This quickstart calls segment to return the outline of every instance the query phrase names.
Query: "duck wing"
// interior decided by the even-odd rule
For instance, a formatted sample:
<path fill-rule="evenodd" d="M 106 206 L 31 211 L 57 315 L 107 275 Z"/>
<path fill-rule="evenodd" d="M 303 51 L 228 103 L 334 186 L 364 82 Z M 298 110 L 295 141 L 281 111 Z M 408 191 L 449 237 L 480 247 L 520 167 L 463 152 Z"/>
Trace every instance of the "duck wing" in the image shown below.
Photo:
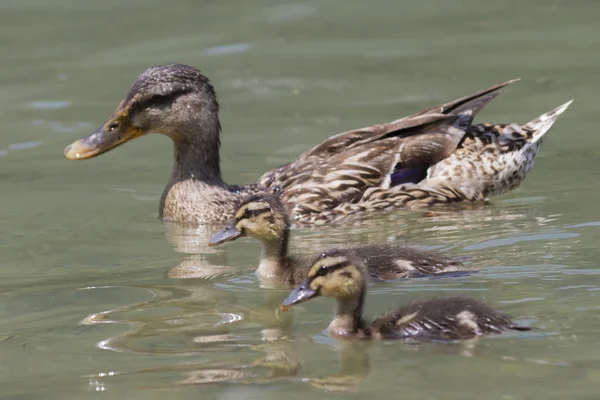
<path fill-rule="evenodd" d="M 295 214 L 318 213 L 335 208 L 342 203 L 357 203 L 368 189 L 377 188 L 384 190 L 401 183 L 415 183 L 423 179 L 428 168 L 453 153 L 469 128 L 476 114 L 493 99 L 501 93 L 501 89 L 515 80 L 499 84 L 465 97 L 421 111 L 413 115 L 388 123 L 346 132 L 332 137 L 302 154 L 297 160 L 269 172 L 261 177 L 258 183 L 272 192 L 279 194 L 286 205 Z"/>

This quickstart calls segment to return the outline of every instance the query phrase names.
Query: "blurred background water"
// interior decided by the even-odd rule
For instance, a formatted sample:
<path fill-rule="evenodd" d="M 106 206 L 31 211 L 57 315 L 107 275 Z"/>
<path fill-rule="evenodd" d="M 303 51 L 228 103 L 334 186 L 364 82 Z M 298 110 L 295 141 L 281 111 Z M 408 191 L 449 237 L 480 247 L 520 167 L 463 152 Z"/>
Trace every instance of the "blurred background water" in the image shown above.
<path fill-rule="evenodd" d="M 596 398 L 600 375 L 598 241 L 600 237 L 596 95 L 600 74 L 599 2 L 546 0 L 483 2 L 477 0 L 400 2 L 347 0 L 265 1 L 146 1 L 4 0 L 0 2 L 0 232 L 0 385 L 2 398 L 83 399 L 103 393 L 111 398 L 262 398 L 339 397 L 397 397 L 409 399 L 511 399 Z M 493 199 L 488 206 L 425 217 L 408 211 L 378 216 L 354 227 L 294 231 L 296 251 L 311 251 L 347 242 L 401 241 L 471 257 L 469 264 L 482 270 L 468 277 L 391 282 L 372 287 L 366 308 L 370 316 L 413 298 L 465 291 L 540 329 L 530 334 L 505 335 L 460 345 L 384 343 L 342 345 L 324 334 L 333 306 L 327 299 L 311 302 L 292 313 L 280 314 L 274 311 L 287 291 L 262 289 L 252 272 L 258 257 L 258 244 L 248 239 L 209 252 L 205 244 L 211 232 L 164 223 L 157 218 L 157 203 L 170 172 L 172 151 L 166 138 L 153 134 L 88 162 L 66 162 L 61 154 L 65 146 L 105 122 L 138 74 L 149 66 L 172 61 L 197 66 L 214 82 L 222 104 L 222 167 L 227 182 L 248 183 L 332 134 L 397 118 L 511 78 L 524 78 L 482 112 L 478 121 L 525 122 L 574 97 L 576 101 L 554 126 L 528 179 L 518 191 Z"/>

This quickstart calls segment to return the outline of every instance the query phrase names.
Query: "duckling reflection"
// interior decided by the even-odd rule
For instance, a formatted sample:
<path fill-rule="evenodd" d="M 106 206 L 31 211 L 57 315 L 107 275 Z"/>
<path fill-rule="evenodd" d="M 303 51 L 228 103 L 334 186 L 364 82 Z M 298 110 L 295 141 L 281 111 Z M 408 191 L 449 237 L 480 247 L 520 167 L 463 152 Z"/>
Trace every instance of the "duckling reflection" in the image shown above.
<path fill-rule="evenodd" d="M 301 365 L 296 347 L 296 343 L 288 339 L 288 329 L 265 329 L 261 331 L 262 339 L 262 344 L 248 346 L 249 350 L 256 352 L 263 352 L 264 355 L 252 361 L 246 362 L 239 360 L 222 363 L 217 369 L 213 366 L 198 366 L 184 373 L 185 378 L 179 381 L 179 385 L 223 383 L 258 384 L 266 384 L 288 379 L 297 375 Z"/>
<path fill-rule="evenodd" d="M 302 365 L 298 345 L 303 340 L 291 338 L 290 330 L 293 314 L 275 312 L 274 302 L 279 304 L 286 294 L 276 291 L 268 291 L 272 294 L 264 308 L 271 311 L 272 319 L 267 319 L 267 313 L 258 312 L 262 320 L 244 316 L 238 323 L 237 330 L 234 323 L 215 323 L 220 317 L 217 312 L 200 312 L 195 309 L 204 308 L 202 303 L 210 305 L 210 309 L 226 309 L 237 314 L 240 307 L 236 305 L 236 299 L 223 290 L 213 291 L 211 282 L 201 281 L 202 286 L 198 291 L 188 287 L 155 286 L 139 288 L 150 293 L 150 299 L 88 316 L 82 321 L 82 325 L 113 324 L 126 324 L 131 327 L 127 331 L 98 342 L 98 348 L 112 351 L 139 354 L 177 355 L 170 366 L 132 371 L 119 371 L 120 376 L 128 374 L 163 373 L 170 371 L 180 371 L 183 376 L 178 385 L 228 383 L 253 384 L 264 384 L 297 378 Z M 357 373 L 348 365 L 330 380 L 325 377 L 312 378 L 307 381 L 315 386 L 335 385 L 340 387 L 344 385 L 343 375 L 348 371 L 348 382 L 355 380 Z M 225 360 L 199 364 L 189 363 L 190 358 L 206 352 L 214 352 L 227 355 Z M 166 317 L 163 312 L 164 308 L 170 311 Z M 239 323 L 248 325 L 246 331 Z M 217 299 L 215 293 L 223 294 Z M 263 308 L 246 306 L 250 309 Z M 260 324 L 260 330 L 255 329 Z"/>
<path fill-rule="evenodd" d="M 193 286 L 164 286 L 160 285 L 132 287 L 130 289 L 140 289 L 149 293 L 150 297 L 146 300 L 114 308 L 87 316 L 80 324 L 85 325 L 112 324 L 126 324 L 131 327 L 124 332 L 103 340 L 96 345 L 100 348 L 120 352 L 141 353 L 174 352 L 189 352 L 190 348 L 161 348 L 157 344 L 167 336 L 204 332 L 206 345 L 216 345 L 233 340 L 226 325 L 219 324 L 226 312 L 222 311 L 234 308 L 237 300 L 233 293 L 215 288 L 210 282 L 201 280 Z"/>
<path fill-rule="evenodd" d="M 347 392 L 356 390 L 360 384 L 364 381 L 370 372 L 370 361 L 365 344 L 361 343 L 342 343 L 339 349 L 340 357 L 340 369 L 338 373 L 333 375 L 310 378 L 308 380 L 311 386 L 330 392 Z"/>
<path fill-rule="evenodd" d="M 218 253 L 207 245 L 210 235 L 210 230 L 205 226 L 193 227 L 172 223 L 165 223 L 165 235 L 167 239 L 174 247 L 177 252 L 187 254 L 186 259 L 176 266 L 169 270 L 168 277 L 175 279 L 212 279 L 238 273 L 235 268 L 226 265 L 214 264 L 207 256 L 207 254 Z M 216 257 L 223 259 L 227 254 L 220 254 Z"/>
<path fill-rule="evenodd" d="M 445 297 L 413 302 L 391 313 L 385 314 L 368 323 L 363 318 L 362 313 L 367 287 L 367 272 L 366 265 L 350 251 L 333 249 L 320 256 L 310 268 L 307 279 L 290 294 L 281 306 L 286 308 L 319 296 L 331 297 L 337 300 L 337 311 L 334 319 L 330 324 L 328 330 L 332 336 L 345 339 L 353 338 L 364 339 L 413 339 L 450 340 L 469 339 L 490 334 L 497 334 L 509 330 L 526 331 L 532 328 L 515 324 L 505 315 L 471 298 L 459 297 Z"/>
<path fill-rule="evenodd" d="M 269 334 L 270 330 L 284 329 L 290 327 L 294 316 L 290 313 L 281 313 L 278 306 L 286 295 L 279 291 L 268 291 L 262 300 L 248 302 L 237 292 L 233 292 L 216 287 L 212 281 L 198 280 L 189 285 L 186 279 L 181 285 L 163 286 L 159 285 L 129 288 L 145 290 L 151 296 L 146 300 L 130 304 L 90 315 L 81 322 L 82 325 L 112 324 L 126 324 L 131 327 L 124 332 L 103 340 L 96 345 L 100 348 L 120 352 L 145 353 L 182 353 L 214 350 L 220 350 L 224 346 L 245 346 L 238 343 L 241 336 L 255 333 L 257 326 L 264 330 L 268 337 L 277 337 L 277 335 Z M 93 290 L 108 290 L 100 287 Z"/>
<path fill-rule="evenodd" d="M 291 224 L 289 216 L 279 198 L 268 194 L 255 194 L 244 199 L 236 210 L 235 219 L 213 237 L 210 242 L 211 247 L 248 235 L 259 240 L 262 245 L 262 255 L 256 274 L 263 280 L 293 285 L 301 282 L 306 276 L 312 257 L 288 254 L 288 247 Z M 388 244 L 374 244 L 351 248 L 347 250 L 364 260 L 371 280 L 380 280 L 404 278 L 429 274 L 447 273 L 464 269 L 463 265 L 458 261 L 432 251 L 422 250 L 405 246 Z"/>
<path fill-rule="evenodd" d="M 235 347 L 223 349 L 227 356 L 225 360 L 214 360 L 198 362 L 198 357 L 193 353 L 189 354 L 194 358 L 186 357 L 184 353 L 174 358 L 172 363 L 158 367 L 144 368 L 131 371 L 119 371 L 118 376 L 147 374 L 172 376 L 174 372 L 183 377 L 179 380 L 174 381 L 175 385 L 201 385 L 225 383 L 250 384 L 266 384 L 288 379 L 297 375 L 300 365 L 295 342 L 287 340 L 285 330 L 280 330 L 277 334 L 272 330 L 266 335 L 271 339 L 256 346 L 254 338 L 243 342 L 238 340 Z M 167 387 L 151 385 L 151 389 L 172 389 L 173 379 L 168 379 Z M 241 347 L 248 351 L 242 352 L 234 352 Z M 257 358 L 256 353 L 265 353 Z M 154 381 L 146 378 L 144 382 Z M 93 374 L 90 378 L 97 378 Z"/>
<path fill-rule="evenodd" d="M 186 373 L 186 377 L 177 383 L 184 385 L 195 384 L 227 383 L 250 384 L 268 384 L 283 381 L 294 381 L 305 382 L 314 387 L 329 392 L 346 392 L 355 390 L 364 380 L 370 372 L 369 356 L 364 345 L 343 343 L 338 350 L 340 357 L 340 368 L 336 374 L 313 377 L 302 375 L 300 359 L 296 341 L 277 341 L 268 343 L 261 347 L 265 352 L 265 356 L 250 363 L 227 364 L 218 366 L 219 368 L 205 366 Z"/>

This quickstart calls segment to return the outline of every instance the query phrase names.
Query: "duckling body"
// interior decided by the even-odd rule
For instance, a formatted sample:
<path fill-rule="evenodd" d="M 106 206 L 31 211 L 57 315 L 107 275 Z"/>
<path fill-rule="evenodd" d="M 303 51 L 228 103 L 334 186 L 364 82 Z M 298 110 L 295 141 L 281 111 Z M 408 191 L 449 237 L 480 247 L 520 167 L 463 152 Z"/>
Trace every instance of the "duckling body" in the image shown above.
<path fill-rule="evenodd" d="M 508 316 L 472 298 L 456 296 L 415 301 L 393 312 L 374 319 L 360 334 L 364 336 L 372 336 L 382 339 L 392 338 L 446 340 L 468 339 L 479 336 L 501 333 L 508 330 L 527 331 L 531 328 L 514 324 Z"/>
<path fill-rule="evenodd" d="M 212 238 L 209 244 L 214 246 L 246 236 L 250 236 L 260 241 L 262 246 L 261 260 L 256 272 L 261 279 L 290 285 L 294 285 L 303 281 L 316 255 L 296 255 L 288 253 L 291 223 L 290 218 L 279 197 L 264 192 L 244 198 L 238 207 L 233 220 Z M 397 279 L 430 274 L 446 273 L 464 269 L 463 265 L 458 261 L 433 251 L 417 249 L 412 247 L 392 244 L 372 244 L 348 248 L 339 251 L 358 257 L 365 263 L 371 281 Z"/>
<path fill-rule="evenodd" d="M 133 139 L 152 132 L 165 134 L 173 141 L 175 158 L 171 177 L 161 197 L 159 214 L 163 219 L 190 224 L 219 224 L 233 218 L 235 203 L 246 195 L 263 191 L 278 195 L 296 223 L 316 225 L 340 221 L 350 215 L 400 208 L 418 208 L 464 201 L 474 202 L 517 187 L 531 168 L 543 137 L 558 117 L 567 107 L 568 103 L 524 125 L 510 125 L 472 124 L 475 115 L 500 93 L 502 88 L 515 81 L 509 81 L 392 122 L 350 131 L 333 136 L 302 154 L 295 161 L 265 173 L 256 184 L 239 186 L 226 184 L 221 177 L 219 152 L 221 124 L 219 118 L 219 106 L 214 89 L 207 77 L 194 67 L 178 64 L 171 64 L 149 68 L 139 76 L 117 109 L 105 124 L 87 137 L 73 143 L 64 150 L 67 159 L 84 159 L 94 157 Z"/>
<path fill-rule="evenodd" d="M 319 257 L 310 268 L 306 279 L 283 302 L 282 307 L 286 308 L 319 296 L 331 297 L 337 300 L 337 313 L 328 328 L 330 335 L 346 339 L 412 339 L 435 340 L 454 340 L 469 339 L 485 335 L 496 334 L 511 330 L 526 331 L 532 328 L 515 324 L 508 316 L 474 299 L 455 296 L 416 301 L 395 311 L 376 318 L 370 323 L 364 320 L 362 313 L 367 290 L 367 267 L 359 258 L 342 250 L 333 249 Z"/>

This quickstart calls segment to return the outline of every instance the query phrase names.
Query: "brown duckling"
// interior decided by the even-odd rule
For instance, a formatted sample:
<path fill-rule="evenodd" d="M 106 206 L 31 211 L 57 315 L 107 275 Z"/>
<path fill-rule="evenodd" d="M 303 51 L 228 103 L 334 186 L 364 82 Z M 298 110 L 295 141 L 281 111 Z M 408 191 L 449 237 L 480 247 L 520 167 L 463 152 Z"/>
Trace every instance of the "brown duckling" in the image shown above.
<path fill-rule="evenodd" d="M 451 340 L 468 339 L 490 334 L 497 334 L 509 330 L 526 331 L 532 328 L 517 325 L 507 316 L 474 299 L 455 296 L 416 301 L 400 308 L 394 312 L 385 314 L 368 323 L 363 318 L 362 313 L 367 287 L 367 268 L 360 258 L 345 250 L 333 249 L 322 254 L 309 269 L 308 276 L 284 301 L 282 305 L 283 309 L 319 296 L 331 297 L 337 300 L 337 309 L 336 314 L 328 329 L 332 336 L 344 338 L 373 339 L 412 339 Z"/>
<path fill-rule="evenodd" d="M 210 240 L 209 245 L 214 246 L 246 236 L 250 236 L 260 241 L 262 245 L 262 254 L 257 273 L 263 279 L 294 285 L 304 280 L 315 255 L 307 256 L 288 254 L 291 222 L 287 212 L 279 197 L 270 194 L 260 193 L 244 198 L 236 210 L 235 218 Z M 365 262 L 371 280 L 383 280 L 405 278 L 428 274 L 452 272 L 464 269 L 461 262 L 432 251 L 417 249 L 406 246 L 387 244 L 373 244 L 347 249 Z"/>

